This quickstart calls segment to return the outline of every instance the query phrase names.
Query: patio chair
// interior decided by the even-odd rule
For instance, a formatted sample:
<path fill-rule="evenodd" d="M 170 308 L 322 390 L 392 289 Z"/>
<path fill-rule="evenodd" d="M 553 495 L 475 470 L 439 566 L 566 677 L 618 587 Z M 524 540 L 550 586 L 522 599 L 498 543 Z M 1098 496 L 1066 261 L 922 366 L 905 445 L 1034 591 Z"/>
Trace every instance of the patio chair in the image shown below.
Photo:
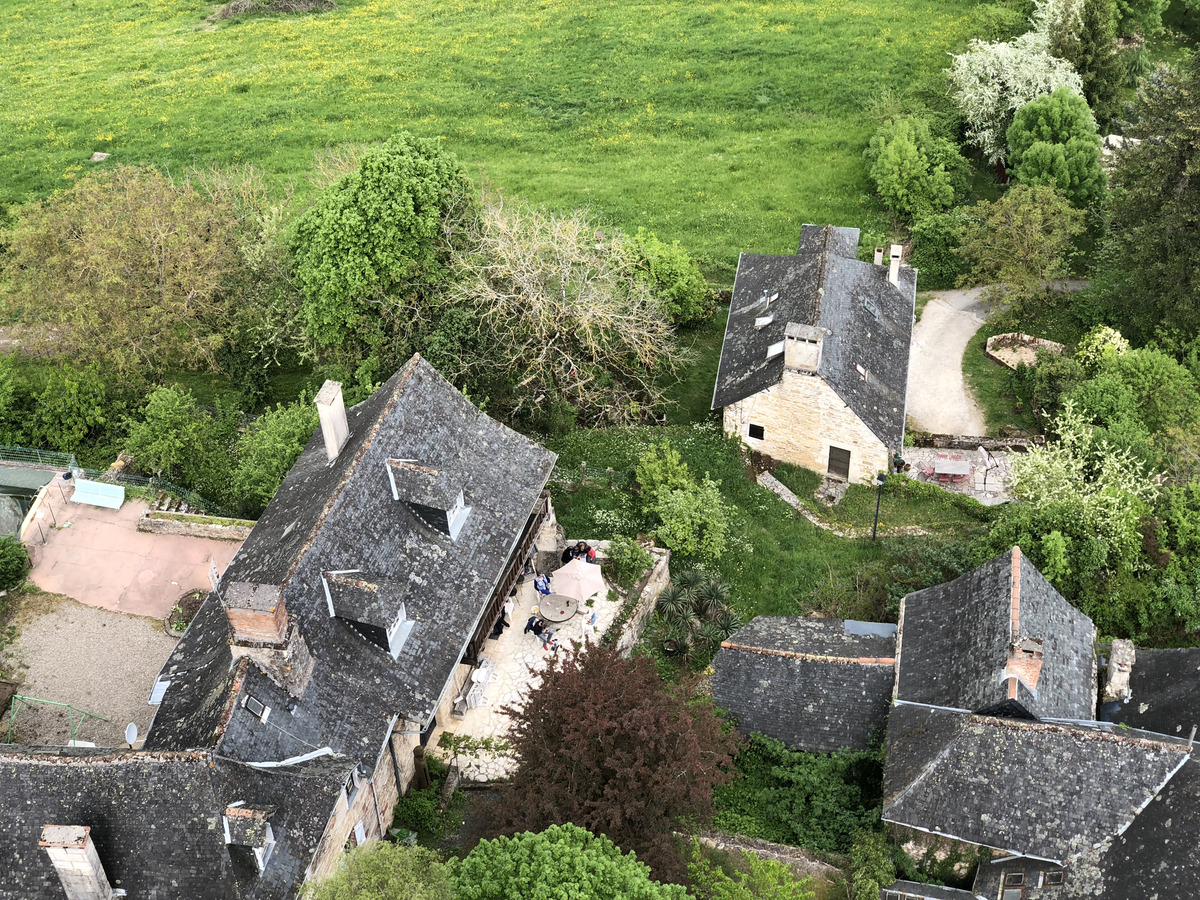
<path fill-rule="evenodd" d="M 934 466 L 929 465 L 924 467 L 923 472 L 926 481 L 932 480 L 935 474 Z"/>

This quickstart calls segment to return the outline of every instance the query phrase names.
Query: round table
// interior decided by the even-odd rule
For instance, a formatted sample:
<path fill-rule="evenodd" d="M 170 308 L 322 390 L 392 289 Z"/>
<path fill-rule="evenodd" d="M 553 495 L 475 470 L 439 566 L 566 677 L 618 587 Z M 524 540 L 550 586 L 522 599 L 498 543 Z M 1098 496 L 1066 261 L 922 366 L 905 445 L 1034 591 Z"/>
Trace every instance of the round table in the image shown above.
<path fill-rule="evenodd" d="M 566 621 L 573 617 L 578 611 L 579 602 L 573 598 L 553 593 L 541 598 L 539 616 L 545 621 L 551 623 L 558 623 Z"/>

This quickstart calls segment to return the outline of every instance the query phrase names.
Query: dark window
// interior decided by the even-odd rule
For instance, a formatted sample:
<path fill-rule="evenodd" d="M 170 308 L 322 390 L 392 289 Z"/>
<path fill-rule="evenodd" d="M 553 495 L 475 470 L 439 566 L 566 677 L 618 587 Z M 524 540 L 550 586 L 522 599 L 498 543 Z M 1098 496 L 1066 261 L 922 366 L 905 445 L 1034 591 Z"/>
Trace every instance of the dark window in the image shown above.
<path fill-rule="evenodd" d="M 830 475 L 848 481 L 849 477 L 851 453 L 847 450 L 835 447 L 831 447 L 829 453 L 828 471 Z"/>
<path fill-rule="evenodd" d="M 1009 887 L 1022 886 L 1024 882 L 1024 874 L 1019 872 L 1015 873 L 1010 873 L 1005 876 L 1004 886 Z"/>
<path fill-rule="evenodd" d="M 760 440 L 764 439 L 765 434 L 764 427 L 760 425 L 750 424 L 748 430 L 748 435 L 750 438 Z"/>
<path fill-rule="evenodd" d="M 1064 884 L 1064 874 L 1061 870 L 1054 872 L 1049 872 L 1045 874 L 1045 884 L 1049 886 L 1056 886 Z"/>
<path fill-rule="evenodd" d="M 901 900 L 901 895 L 897 892 L 892 891 L 888 891 L 885 896 L 886 896 L 886 900 Z"/>
<path fill-rule="evenodd" d="M 437 726 L 436 715 L 429 723 L 426 729 L 421 732 L 420 739 L 420 745 L 425 748 L 433 733 Z"/>

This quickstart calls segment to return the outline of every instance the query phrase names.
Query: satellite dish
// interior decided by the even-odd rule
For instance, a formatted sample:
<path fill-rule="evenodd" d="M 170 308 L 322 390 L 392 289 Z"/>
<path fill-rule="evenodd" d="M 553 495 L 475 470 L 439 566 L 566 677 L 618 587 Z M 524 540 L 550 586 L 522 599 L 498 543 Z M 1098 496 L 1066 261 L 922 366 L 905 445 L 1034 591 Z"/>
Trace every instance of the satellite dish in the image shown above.
<path fill-rule="evenodd" d="M 136 741 L 138 736 L 138 729 L 136 723 L 131 722 L 127 726 L 124 734 L 126 743 L 129 743 L 131 750 L 133 745 Z"/>

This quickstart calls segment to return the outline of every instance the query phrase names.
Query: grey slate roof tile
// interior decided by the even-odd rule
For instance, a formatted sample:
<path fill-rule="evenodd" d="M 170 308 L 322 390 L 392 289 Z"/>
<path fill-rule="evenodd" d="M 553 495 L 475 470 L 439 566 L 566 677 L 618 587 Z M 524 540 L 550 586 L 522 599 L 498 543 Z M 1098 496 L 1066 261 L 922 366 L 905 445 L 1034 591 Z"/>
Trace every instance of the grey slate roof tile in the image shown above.
<path fill-rule="evenodd" d="M 886 446 L 899 447 L 902 443 L 916 280 L 914 269 L 902 267 L 899 288 L 888 281 L 888 269 L 856 260 L 858 229 L 804 225 L 798 254 L 788 256 L 741 254 L 713 397 L 713 409 L 719 409 L 781 382 L 785 368 L 782 355 L 767 359 L 767 348 L 783 339 L 788 322 L 826 329 L 819 374 Z M 755 329 L 755 318 L 771 314 L 772 323 Z M 759 299 L 777 293 L 780 298 L 766 306 Z M 868 373 L 865 379 L 856 368 L 861 365 Z"/>
<path fill-rule="evenodd" d="M 1040 639 L 1044 657 L 1033 693 L 1020 681 L 1016 700 L 1036 717 L 1089 720 L 1095 717 L 1096 677 L 1093 624 L 1088 618 L 1064 599 L 1016 548 L 951 582 L 910 594 L 905 598 L 899 656 L 898 699 L 912 702 L 977 711 L 1008 700 L 1008 687 L 1003 675 L 1009 662 L 1010 648 L 1015 636 Z M 1019 559 L 1018 624 L 1015 634 L 1012 624 L 1013 556 Z"/>
<path fill-rule="evenodd" d="M 1188 737 L 1193 727 L 1200 726 L 1200 648 L 1160 649 L 1137 648 L 1134 665 L 1130 674 L 1131 698 L 1104 719 L 1176 737 Z"/>
<path fill-rule="evenodd" d="M 1056 861 L 1069 860 L 1126 828 L 1190 755 L 1185 743 L 1146 734 L 991 718 L 903 703 L 894 708 L 889 719 L 883 819 L 975 844 Z"/>
<path fill-rule="evenodd" d="M 863 750 L 882 735 L 890 705 L 894 675 L 891 660 L 895 647 L 894 639 L 865 635 L 848 635 L 842 620 L 787 617 L 758 617 L 724 642 L 715 660 L 712 686 L 715 703 L 736 715 L 743 733 L 760 732 L 800 750 L 829 753 L 840 749 Z"/>

